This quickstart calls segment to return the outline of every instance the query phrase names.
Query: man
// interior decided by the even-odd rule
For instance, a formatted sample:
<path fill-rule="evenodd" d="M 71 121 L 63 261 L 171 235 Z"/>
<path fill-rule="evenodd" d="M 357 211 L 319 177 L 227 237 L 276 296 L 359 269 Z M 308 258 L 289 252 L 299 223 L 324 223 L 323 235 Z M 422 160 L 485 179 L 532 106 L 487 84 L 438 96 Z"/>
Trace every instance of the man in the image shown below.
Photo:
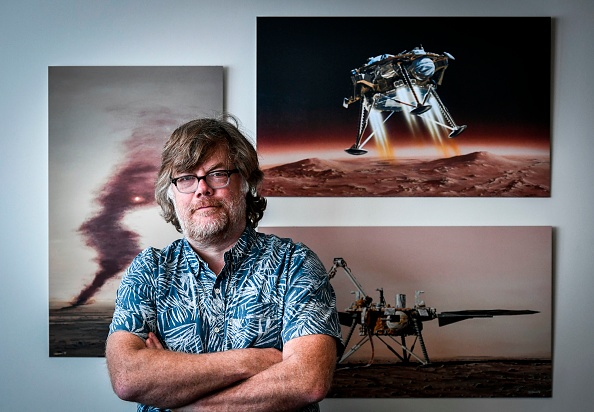
<path fill-rule="evenodd" d="M 184 124 L 174 131 L 164 148 L 155 192 L 165 220 L 172 223 L 184 236 L 163 249 L 148 248 L 137 256 L 125 273 L 118 291 L 115 310 L 106 347 L 106 357 L 113 389 L 120 398 L 139 403 L 138 411 L 183 410 L 217 411 L 221 410 L 248 411 L 318 410 L 317 402 L 324 398 L 330 387 L 340 341 L 340 328 L 335 306 L 335 297 L 324 268 L 315 254 L 304 245 L 254 231 L 267 204 L 257 190 L 263 178 L 255 150 L 234 123 L 226 119 L 200 119 Z"/>

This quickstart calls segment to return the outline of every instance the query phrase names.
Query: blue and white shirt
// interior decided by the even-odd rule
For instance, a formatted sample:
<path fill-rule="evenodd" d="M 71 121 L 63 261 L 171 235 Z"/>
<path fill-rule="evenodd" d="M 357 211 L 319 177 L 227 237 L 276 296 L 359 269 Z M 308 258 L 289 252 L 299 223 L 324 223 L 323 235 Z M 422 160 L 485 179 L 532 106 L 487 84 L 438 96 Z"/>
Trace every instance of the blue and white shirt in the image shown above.
<path fill-rule="evenodd" d="M 179 239 L 163 249 L 147 248 L 136 257 L 124 275 L 118 290 L 114 314 L 109 333 L 121 330 L 128 331 L 146 340 L 149 331 L 157 333 L 166 349 L 190 353 L 203 353 L 242 348 L 275 348 L 282 350 L 284 343 L 294 338 L 312 334 L 327 334 L 340 340 L 341 333 L 335 303 L 335 296 L 324 267 L 314 252 L 302 244 L 247 228 L 233 248 L 225 253 L 225 265 L 218 277 L 193 250 L 186 239 Z M 159 411 L 156 409 L 140 405 L 138 411 Z"/>

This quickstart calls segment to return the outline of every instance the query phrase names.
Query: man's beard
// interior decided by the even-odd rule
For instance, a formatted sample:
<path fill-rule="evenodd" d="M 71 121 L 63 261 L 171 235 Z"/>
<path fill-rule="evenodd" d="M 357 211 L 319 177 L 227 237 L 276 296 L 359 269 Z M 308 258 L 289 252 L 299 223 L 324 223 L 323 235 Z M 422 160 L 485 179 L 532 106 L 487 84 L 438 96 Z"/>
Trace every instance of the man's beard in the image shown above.
<path fill-rule="evenodd" d="M 177 215 L 179 220 L 184 234 L 188 239 L 198 242 L 212 241 L 225 239 L 227 235 L 234 234 L 237 225 L 245 226 L 246 201 L 244 195 L 240 195 L 230 200 L 216 199 L 209 199 L 203 202 L 190 206 L 183 212 L 183 216 Z M 195 213 L 200 213 L 199 208 L 204 205 L 215 206 L 216 208 L 213 213 L 204 216 L 198 221 L 193 218 Z"/>

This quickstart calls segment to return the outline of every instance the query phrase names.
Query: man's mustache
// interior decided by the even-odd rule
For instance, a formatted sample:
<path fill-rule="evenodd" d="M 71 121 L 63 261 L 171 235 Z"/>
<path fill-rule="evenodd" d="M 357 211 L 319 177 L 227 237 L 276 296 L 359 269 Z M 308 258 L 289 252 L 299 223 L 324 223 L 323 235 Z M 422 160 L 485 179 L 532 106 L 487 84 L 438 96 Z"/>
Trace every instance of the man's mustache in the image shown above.
<path fill-rule="evenodd" d="M 225 205 L 225 202 L 217 200 L 210 200 L 206 201 L 201 201 L 197 203 L 192 204 L 189 209 L 190 213 L 192 214 L 201 209 L 201 208 L 212 207 L 221 207 Z"/>

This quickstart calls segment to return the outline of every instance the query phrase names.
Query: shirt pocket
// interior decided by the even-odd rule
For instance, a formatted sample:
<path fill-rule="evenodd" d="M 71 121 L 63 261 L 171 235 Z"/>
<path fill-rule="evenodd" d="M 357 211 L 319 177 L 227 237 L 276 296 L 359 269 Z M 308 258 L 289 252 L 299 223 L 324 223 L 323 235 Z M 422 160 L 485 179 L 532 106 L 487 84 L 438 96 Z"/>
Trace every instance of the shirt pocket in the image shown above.
<path fill-rule="evenodd" d="M 255 303 L 238 306 L 233 310 L 229 322 L 229 328 L 227 336 L 231 337 L 233 348 L 259 347 L 264 348 L 274 347 L 278 349 L 282 349 L 282 341 L 281 337 L 282 325 L 282 316 L 277 305 L 273 303 L 266 303 L 259 302 Z"/>

